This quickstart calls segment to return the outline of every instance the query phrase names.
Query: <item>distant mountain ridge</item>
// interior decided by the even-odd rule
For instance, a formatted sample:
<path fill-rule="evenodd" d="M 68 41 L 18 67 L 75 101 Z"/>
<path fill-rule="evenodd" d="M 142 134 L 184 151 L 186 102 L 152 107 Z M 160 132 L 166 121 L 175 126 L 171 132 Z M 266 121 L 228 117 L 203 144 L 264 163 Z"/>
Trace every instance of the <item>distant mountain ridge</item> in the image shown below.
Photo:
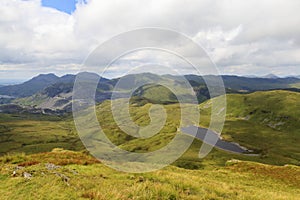
<path fill-rule="evenodd" d="M 41 74 L 25 82 L 20 84 L 4 86 L 0 87 L 0 95 L 4 95 L 11 96 L 19 98 L 32 96 L 33 95 L 39 92 L 41 92 L 48 87 L 50 87 L 55 88 L 55 84 L 58 88 L 62 84 L 72 85 L 71 89 L 72 87 L 73 89 L 73 85 L 76 78 L 76 75 L 71 74 L 67 74 L 61 77 L 59 77 L 52 73 L 48 73 L 50 74 Z M 82 73 L 86 73 L 89 75 L 97 75 L 93 73 L 82 72 Z"/>
<path fill-rule="evenodd" d="M 32 95 L 43 89 L 48 86 L 58 81 L 60 78 L 54 74 L 50 73 L 51 74 L 41 74 L 21 84 L 13 85 L 6 86 L 0 87 L 0 95 L 5 95 L 17 97 L 27 97 Z"/>
<path fill-rule="evenodd" d="M 224 84 L 225 88 L 231 89 L 233 90 L 249 92 L 260 91 L 264 90 L 281 89 L 292 88 L 292 84 L 300 83 L 300 79 L 292 77 L 282 78 L 273 78 L 275 79 L 267 78 L 254 78 L 238 76 L 230 75 L 224 75 L 220 76 L 222 77 Z M 187 80 L 196 82 L 200 84 L 205 84 L 203 77 L 195 75 L 185 75 L 185 76 Z M 211 79 L 217 77 L 213 75 L 208 75 L 204 77 L 207 79 Z"/>
<path fill-rule="evenodd" d="M 14 96 L 17 99 L 11 102 L 25 106 L 31 106 L 44 109 L 62 110 L 71 111 L 72 105 L 73 86 L 77 75 L 68 74 L 60 77 L 53 74 L 42 74 L 34 78 L 21 84 L 6 86 L 0 88 L 0 95 Z M 172 92 L 159 84 L 158 82 L 172 84 L 180 90 L 180 85 L 185 83 L 183 77 L 171 75 L 159 75 L 148 73 L 142 74 L 131 74 L 120 78 L 110 79 L 101 78 L 101 83 L 98 84 L 96 95 L 96 101 L 101 102 L 111 98 L 113 90 L 121 78 L 122 80 L 117 89 L 118 93 L 117 98 L 121 98 L 128 93 L 130 88 L 134 88 L 138 85 L 143 85 L 132 95 L 136 96 L 135 102 L 141 101 L 146 102 L 167 104 L 177 102 L 177 99 Z M 296 86 L 300 85 L 300 79 L 294 77 L 280 78 L 271 77 L 267 78 L 253 78 L 228 75 L 223 75 L 222 77 L 226 91 L 226 93 L 249 93 L 259 91 L 281 89 L 299 92 Z M 211 98 L 208 89 L 204 80 L 213 80 L 217 76 L 209 75 L 203 77 L 195 75 L 185 75 L 184 77 L 194 89 L 199 103 L 203 102 Z M 101 77 L 97 74 L 86 72 L 81 73 L 87 80 Z M 8 103 L 6 99 L 3 103 Z M 183 92 L 181 95 L 184 96 Z"/>
<path fill-rule="evenodd" d="M 281 78 L 273 74 L 269 74 L 261 77 L 262 78 L 274 79 Z"/>

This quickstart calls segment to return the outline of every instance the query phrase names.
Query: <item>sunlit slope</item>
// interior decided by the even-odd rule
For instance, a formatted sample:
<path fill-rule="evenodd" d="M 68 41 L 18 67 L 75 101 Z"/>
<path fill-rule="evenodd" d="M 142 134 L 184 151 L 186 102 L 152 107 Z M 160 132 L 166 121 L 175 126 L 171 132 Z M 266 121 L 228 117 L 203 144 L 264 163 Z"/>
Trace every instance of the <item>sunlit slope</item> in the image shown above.
<path fill-rule="evenodd" d="M 21 155 L 0 157 L 0 184 L 1 200 L 20 199 L 24 200 L 29 199 L 97 199 L 101 200 L 120 199 L 187 199 L 195 200 L 208 199 L 251 199 L 256 200 L 272 198 L 273 199 L 297 199 L 300 192 L 300 171 L 299 167 L 293 166 L 272 166 L 249 162 L 243 162 L 235 160 L 228 161 L 224 167 L 216 167 L 211 169 L 193 170 L 188 170 L 170 166 L 155 172 L 139 174 L 130 174 L 116 171 L 109 168 L 83 153 L 66 151 L 57 149 L 53 152 L 40 154 L 34 154 L 29 156 Z M 26 172 L 32 175 L 30 179 L 25 179 L 23 175 Z M 16 175 L 12 175 L 14 170 Z"/>
<path fill-rule="evenodd" d="M 177 161 L 174 164 L 181 167 L 193 169 L 203 168 L 208 165 L 224 165 L 227 160 L 234 158 L 278 165 L 291 164 L 300 165 L 300 160 L 299 147 L 300 141 L 299 124 L 299 103 L 300 97 L 299 93 L 284 91 L 270 91 L 266 92 L 258 92 L 250 94 L 233 94 L 227 95 L 227 117 L 222 135 L 225 140 L 239 143 L 239 144 L 255 151 L 260 156 L 252 157 L 232 154 L 224 151 L 215 149 L 204 159 L 198 159 L 198 153 L 202 143 L 196 140 L 187 152 Z M 13 114 L 9 115 L 1 114 L 0 122 L 1 140 L 0 152 L 3 154 L 10 152 L 24 152 L 28 153 L 47 152 L 56 147 L 60 147 L 73 150 L 82 150 L 84 148 L 80 141 L 71 116 L 63 117 L 46 116 L 38 115 Z M 167 115 L 166 123 L 157 134 L 149 138 L 144 139 L 131 136 L 123 132 L 117 124 L 111 112 L 111 101 L 105 101 L 97 106 L 97 116 L 101 126 L 107 137 L 116 145 L 123 149 L 134 152 L 149 152 L 154 151 L 163 147 L 171 141 L 177 133 L 180 122 L 180 108 L 179 104 L 175 104 L 163 105 L 166 111 Z M 150 118 L 148 114 L 152 104 L 145 102 L 145 104 L 139 105 L 133 102 L 130 106 L 130 115 L 132 120 L 137 124 L 141 126 L 147 126 L 150 122 Z M 210 116 L 210 100 L 200 105 L 200 125 L 204 127 L 208 127 Z M 119 115 L 124 114 L 120 112 Z"/>
<path fill-rule="evenodd" d="M 300 165 L 299 145 L 300 141 L 299 125 L 300 107 L 300 93 L 285 91 L 268 91 L 266 92 L 258 92 L 250 94 L 233 94 L 227 95 L 227 115 L 222 137 L 226 140 L 238 143 L 252 150 L 260 156 L 252 157 L 233 154 L 214 149 L 208 157 L 202 160 L 198 159 L 198 152 L 202 142 L 195 141 L 190 149 L 176 164 L 184 167 L 197 168 L 202 165 L 209 163 L 222 165 L 227 159 L 236 158 L 246 160 L 251 160 L 264 163 L 283 165 L 289 163 Z M 153 151 L 162 147 L 169 143 L 173 138 L 179 126 L 180 118 L 180 107 L 178 104 L 164 105 L 168 115 L 166 124 L 158 134 L 148 139 L 137 139 L 133 137 L 129 137 L 118 128 L 109 112 L 101 112 L 101 109 L 110 110 L 110 102 L 105 102 L 98 107 L 98 118 L 109 138 L 121 147 L 127 150 L 137 152 L 144 152 Z M 142 106 L 131 106 L 131 117 L 137 124 L 147 126 L 150 122 L 148 112 L 151 104 L 147 104 Z M 206 127 L 208 126 L 210 119 L 210 100 L 200 105 L 200 125 Z"/>
<path fill-rule="evenodd" d="M 256 92 L 251 94 L 245 95 L 228 95 L 228 117 L 237 118 L 243 118 L 255 122 L 266 125 L 276 130 L 289 131 L 295 133 L 300 133 L 300 97 L 300 93 L 284 91 L 278 91 L 260 92 Z"/>
<path fill-rule="evenodd" d="M 74 126 L 73 121 L 68 118 L 64 118 L 55 116 L 49 116 L 37 114 L 0 114 L 0 156 L 8 153 L 17 152 L 34 153 L 51 151 L 54 148 L 58 147 L 73 150 L 81 150 L 84 148 L 77 134 Z"/>
<path fill-rule="evenodd" d="M 276 164 L 293 163 L 299 165 L 300 161 L 299 145 L 300 143 L 300 93 L 284 91 L 270 91 L 266 92 L 257 92 L 245 95 L 233 94 L 227 95 L 227 114 L 225 126 L 221 136 L 227 140 L 237 142 L 242 145 L 255 150 L 262 155 L 261 161 Z M 202 116 L 201 124 L 204 126 L 208 125 L 210 114 L 210 100 L 200 105 Z"/>

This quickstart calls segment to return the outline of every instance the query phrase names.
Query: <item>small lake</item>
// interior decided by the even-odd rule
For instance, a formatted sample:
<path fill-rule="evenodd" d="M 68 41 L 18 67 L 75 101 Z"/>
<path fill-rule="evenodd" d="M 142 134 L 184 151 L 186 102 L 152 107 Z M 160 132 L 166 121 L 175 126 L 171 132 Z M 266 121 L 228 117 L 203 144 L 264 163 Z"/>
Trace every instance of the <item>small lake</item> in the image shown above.
<path fill-rule="evenodd" d="M 203 142 L 207 134 L 209 134 L 209 137 L 207 137 L 205 143 L 210 145 L 214 145 L 214 141 L 218 140 L 217 141 L 217 144 L 216 142 L 215 147 L 220 149 L 223 150 L 234 153 L 241 154 L 256 155 L 254 154 L 248 154 L 253 152 L 252 151 L 245 148 L 236 143 L 225 141 L 221 139 L 219 135 L 215 132 L 208 129 L 195 126 L 191 126 L 187 127 L 181 128 L 181 131 L 186 134 L 190 135 L 202 141 Z M 196 132 L 196 136 L 195 134 Z"/>

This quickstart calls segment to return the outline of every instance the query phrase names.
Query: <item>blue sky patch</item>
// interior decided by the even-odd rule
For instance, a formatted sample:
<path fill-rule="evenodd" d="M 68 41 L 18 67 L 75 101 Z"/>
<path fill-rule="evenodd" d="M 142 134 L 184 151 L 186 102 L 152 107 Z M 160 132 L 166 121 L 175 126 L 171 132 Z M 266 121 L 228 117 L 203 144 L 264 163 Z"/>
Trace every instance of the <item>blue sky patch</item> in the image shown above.
<path fill-rule="evenodd" d="M 42 6 L 47 7 L 49 7 L 54 8 L 58 10 L 69 14 L 73 13 L 76 9 L 76 6 L 77 0 L 42 0 Z"/>

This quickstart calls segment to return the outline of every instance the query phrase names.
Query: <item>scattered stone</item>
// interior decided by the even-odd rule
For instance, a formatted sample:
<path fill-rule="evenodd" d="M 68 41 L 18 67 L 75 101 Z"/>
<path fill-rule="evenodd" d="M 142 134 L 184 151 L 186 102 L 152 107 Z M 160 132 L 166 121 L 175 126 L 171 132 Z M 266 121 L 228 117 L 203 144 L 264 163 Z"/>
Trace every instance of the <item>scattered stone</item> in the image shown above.
<path fill-rule="evenodd" d="M 246 121 L 250 120 L 251 117 L 252 116 L 248 115 L 244 117 L 243 120 L 247 120 Z"/>
<path fill-rule="evenodd" d="M 12 176 L 15 177 L 16 177 L 17 173 L 18 172 L 14 171 L 13 172 Z"/>
<path fill-rule="evenodd" d="M 17 166 L 13 169 L 15 170 L 12 172 L 12 177 L 14 177 L 18 176 L 18 172 L 19 171 L 24 169 L 25 168 L 21 166 Z M 22 172 L 19 173 L 20 174 L 22 174 Z"/>
<path fill-rule="evenodd" d="M 78 175 L 79 174 L 74 168 L 72 171 L 74 175 Z"/>
<path fill-rule="evenodd" d="M 51 163 L 46 163 L 45 166 L 48 170 L 52 170 L 60 168 L 61 167 Z"/>
<path fill-rule="evenodd" d="M 267 124 L 270 128 L 277 129 L 278 126 L 281 126 L 285 124 L 285 122 L 271 123 L 271 122 Z"/>
<path fill-rule="evenodd" d="M 31 179 L 32 177 L 32 175 L 30 173 L 24 172 L 23 175 L 25 179 Z"/>

